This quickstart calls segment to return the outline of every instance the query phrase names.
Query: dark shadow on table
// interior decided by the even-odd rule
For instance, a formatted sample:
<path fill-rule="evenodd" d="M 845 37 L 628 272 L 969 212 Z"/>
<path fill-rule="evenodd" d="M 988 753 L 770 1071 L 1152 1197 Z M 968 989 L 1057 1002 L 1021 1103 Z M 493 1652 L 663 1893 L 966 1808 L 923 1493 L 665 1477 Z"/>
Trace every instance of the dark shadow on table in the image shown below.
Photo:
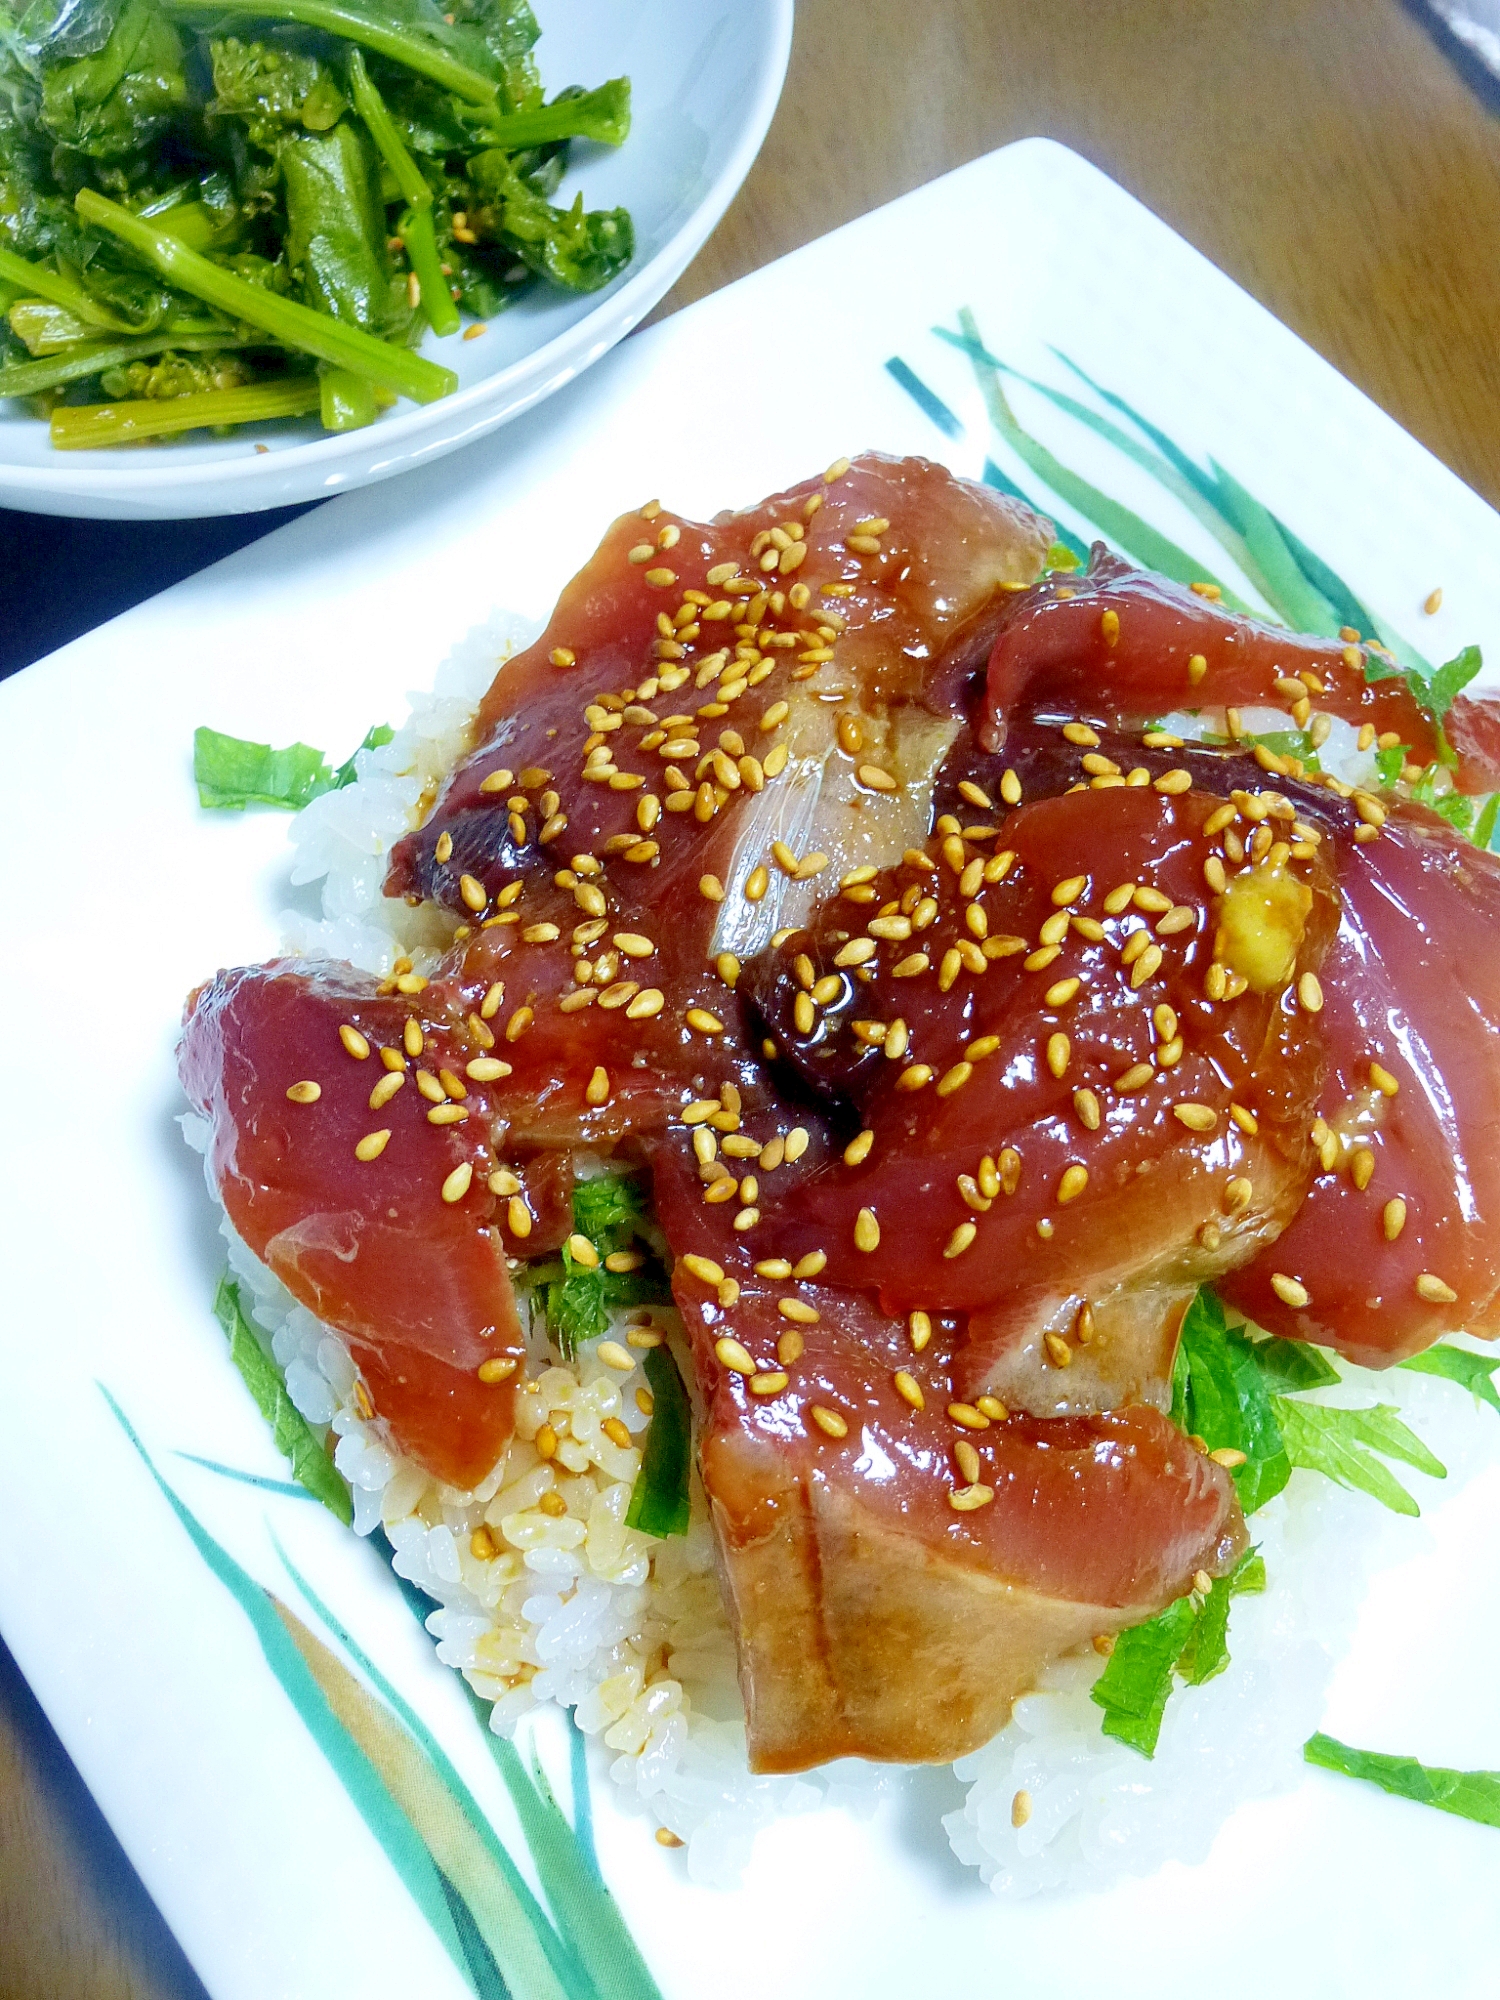
<path fill-rule="evenodd" d="M 1406 12 L 1425 29 L 1440 51 L 1451 63 L 1478 97 L 1493 111 L 1500 113 L 1500 79 L 1475 52 L 1455 35 L 1445 21 L 1438 16 L 1424 0 L 1400 0 Z"/>
<path fill-rule="evenodd" d="M 304 506 L 244 515 L 162 522 L 79 520 L 0 510 L 0 679 L 309 510 Z"/>
<path fill-rule="evenodd" d="M 151 2000 L 210 2000 L 208 1995 L 158 1911 L 44 1715 L 6 1647 L 0 1641 L 0 1726 L 17 1750 L 27 1782 L 46 1822 L 57 1830 L 74 1880 L 88 1885 L 95 1928 L 113 1942 L 118 1960 L 128 1976 L 148 1974 Z M 7 1940 L 0 1926 L 0 1994 L 34 1991 L 24 1968 L 7 1959 Z M 56 1992 L 48 2000 L 72 2000 L 68 1993 Z"/>

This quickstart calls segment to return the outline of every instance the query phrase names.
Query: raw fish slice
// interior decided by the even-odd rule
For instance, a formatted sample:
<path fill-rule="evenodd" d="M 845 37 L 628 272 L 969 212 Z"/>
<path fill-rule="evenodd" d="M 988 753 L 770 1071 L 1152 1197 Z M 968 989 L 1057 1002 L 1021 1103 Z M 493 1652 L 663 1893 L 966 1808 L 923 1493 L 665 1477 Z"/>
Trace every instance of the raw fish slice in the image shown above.
<path fill-rule="evenodd" d="M 1432 722 L 1390 664 L 1390 677 L 1368 682 L 1364 666 L 1371 649 L 1300 636 L 1234 614 L 1183 587 L 1131 566 L 1099 545 L 1081 577 L 1050 576 L 1010 603 L 991 655 L 981 739 L 992 750 L 1004 745 L 1008 722 L 1024 710 L 1110 726 L 1128 726 L 1178 710 L 1273 709 L 1292 715 L 1297 696 L 1286 685 L 1305 673 L 1311 710 L 1397 734 L 1421 764 L 1438 754 Z"/>
<path fill-rule="evenodd" d="M 1316 1018 L 1282 1001 L 1285 989 L 1320 963 L 1337 919 L 1331 878 L 1317 853 L 1292 861 L 1285 844 L 1239 874 L 1227 897 L 1237 909 L 1285 916 L 1270 965 L 1257 960 L 1205 878 L 1205 863 L 1223 855 L 1204 827 L 1223 802 L 1210 794 L 1122 786 L 1065 793 L 1000 815 L 997 829 L 945 834 L 941 863 L 903 867 L 824 905 L 814 926 L 746 967 L 740 985 L 799 1082 L 834 1112 L 840 1137 L 761 1190 L 756 1248 L 792 1262 L 822 1252 L 827 1282 L 875 1294 L 893 1315 L 919 1309 L 969 1315 L 957 1376 L 966 1396 L 988 1387 L 1005 1402 L 1046 1416 L 1146 1399 L 1165 1409 L 1181 1312 L 1199 1285 L 1253 1258 L 1296 1211 L 1313 1159 L 1308 1127 L 1325 1066 Z M 1215 957 L 1240 990 L 1210 998 L 1204 980 Z"/>
<path fill-rule="evenodd" d="M 1005 594 L 1038 574 L 1048 527 L 1012 502 L 927 462 L 874 456 L 706 527 L 652 508 L 616 521 L 588 565 L 566 589 L 543 637 L 501 670 L 480 712 L 475 752 L 456 771 L 426 824 L 396 848 L 388 888 L 482 914 L 519 882 L 530 891 L 579 855 L 601 870 L 612 923 L 670 928 L 698 964 L 726 949 L 742 957 L 808 908 L 818 863 L 799 876 L 796 862 L 821 853 L 825 869 L 892 860 L 927 831 L 931 779 L 955 727 L 947 707 L 920 699 L 983 665 Z M 793 865 L 771 867 L 767 891 L 746 901 L 740 890 L 781 841 Z M 710 875 L 728 892 L 721 907 L 705 904 L 698 885 Z M 875 784 L 860 781 L 860 767 L 879 767 Z"/>
<path fill-rule="evenodd" d="M 1393 810 L 1377 840 L 1349 851 L 1340 870 L 1343 919 L 1323 974 L 1322 1030 L 1333 1064 L 1319 1100 L 1328 1168 L 1318 1173 L 1295 1220 L 1271 1250 L 1225 1285 L 1224 1296 L 1271 1332 L 1332 1345 L 1363 1366 L 1380 1367 L 1419 1351 L 1456 1327 L 1491 1338 L 1500 1333 L 1500 861 L 1460 838 L 1447 824 L 1419 807 Z M 1307 1304 L 1286 1297 L 1288 1279 L 1308 1294 Z"/>
<path fill-rule="evenodd" d="M 374 1405 L 401 1450 L 451 1486 L 471 1488 L 492 1468 L 512 1428 L 513 1381 L 479 1379 L 482 1363 L 518 1364 L 525 1349 L 486 1179 L 495 1162 L 465 1068 L 480 1052 L 429 992 L 413 998 L 385 993 L 345 964 L 285 961 L 221 973 L 189 1001 L 179 1061 L 189 1099 L 213 1123 L 210 1168 L 231 1221 L 246 1243 L 302 1304 L 347 1338 Z M 428 1122 L 435 1105 L 416 1086 L 420 1075 L 453 1110 L 461 1109 L 438 1079 L 469 1089 L 473 1115 L 447 1125 Z M 377 1157 L 360 1159 L 355 1146 L 380 1130 L 391 1134 Z M 410 1020 L 423 1037 L 420 1057 L 407 1055 L 402 1040 Z M 371 1095 L 395 1076 L 404 1080 L 389 1099 L 372 1108 Z M 318 1086 L 312 1102 L 288 1095 L 307 1083 Z"/>
<path fill-rule="evenodd" d="M 660 1217 L 679 1254 L 673 1290 L 689 1331 L 701 1404 L 700 1453 L 737 1640 L 754 1770 L 795 1771 L 843 1754 L 906 1762 L 944 1762 L 990 1739 L 1051 1657 L 1149 1616 L 1190 1589 L 1198 1572 L 1222 1573 L 1244 1547 L 1244 1528 L 1228 1475 L 1150 1408 L 1046 1422 L 969 1411 L 967 1430 L 946 1413 L 952 1400 L 952 1328 L 940 1325 L 923 1351 L 869 1299 L 813 1281 L 759 1276 L 723 1208 L 704 1209 L 677 1156 L 662 1153 L 656 1189 Z M 749 1378 L 726 1336 L 759 1367 Z"/>

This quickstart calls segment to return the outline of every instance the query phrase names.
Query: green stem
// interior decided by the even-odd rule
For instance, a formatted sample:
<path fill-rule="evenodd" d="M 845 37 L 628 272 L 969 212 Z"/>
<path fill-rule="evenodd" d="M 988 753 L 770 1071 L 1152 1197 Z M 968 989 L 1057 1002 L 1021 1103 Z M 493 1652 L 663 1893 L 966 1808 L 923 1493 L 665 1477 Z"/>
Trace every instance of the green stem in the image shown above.
<path fill-rule="evenodd" d="M 0 368 L 0 399 L 33 395 L 144 357 L 156 355 L 169 348 L 185 352 L 222 351 L 246 345 L 217 332 L 188 338 L 165 332 L 130 341 L 99 341 L 80 343 L 54 356 Z"/>
<path fill-rule="evenodd" d="M 447 278 L 442 271 L 430 209 L 416 208 L 405 212 L 398 227 L 398 233 L 405 245 L 412 269 L 419 281 L 421 305 L 435 333 L 448 336 L 457 331 L 461 321 Z"/>
<path fill-rule="evenodd" d="M 18 287 L 28 296 L 33 296 L 67 308 L 79 319 L 112 332 L 130 332 L 129 324 L 99 305 L 82 287 L 61 274 L 30 262 L 7 250 L 0 249 L 0 279 Z"/>
<path fill-rule="evenodd" d="M 54 409 L 51 419 L 52 444 L 59 449 L 91 449 L 173 434 L 199 428 L 216 428 L 305 415 L 320 408 L 321 389 L 314 377 L 227 390 L 203 392 L 160 401 L 145 400 Z"/>
<path fill-rule="evenodd" d="M 433 402 L 457 389 L 457 375 L 424 358 L 237 277 L 92 190 L 83 189 L 75 198 L 81 218 L 110 232 L 146 258 L 170 283 L 244 322 L 259 327 L 287 345 L 422 403 Z"/>
<path fill-rule="evenodd" d="M 431 189 L 407 148 L 378 91 L 370 78 L 361 51 L 355 47 L 349 56 L 349 77 L 355 104 L 384 160 L 389 167 L 406 202 L 413 208 L 430 208 L 432 201 Z"/>
<path fill-rule="evenodd" d="M 333 432 L 342 432 L 365 427 L 374 422 L 376 414 L 375 396 L 372 386 L 362 378 L 340 369 L 324 369 L 320 375 L 321 393 L 321 417 L 324 429 Z"/>
<path fill-rule="evenodd" d="M 218 19 L 235 17 L 292 22 L 324 31 L 368 48 L 417 73 L 426 76 L 465 100 L 483 107 L 495 103 L 498 86 L 424 38 L 403 33 L 396 25 L 377 21 L 334 0 L 161 0 L 162 10 L 169 18 L 179 19 L 206 14 Z"/>
<path fill-rule="evenodd" d="M 482 122 L 485 135 L 495 146 L 509 150 L 521 150 L 582 136 L 613 147 L 623 143 L 630 129 L 629 99 L 619 89 L 623 79 L 600 86 L 596 90 L 537 109 L 491 117 Z"/>

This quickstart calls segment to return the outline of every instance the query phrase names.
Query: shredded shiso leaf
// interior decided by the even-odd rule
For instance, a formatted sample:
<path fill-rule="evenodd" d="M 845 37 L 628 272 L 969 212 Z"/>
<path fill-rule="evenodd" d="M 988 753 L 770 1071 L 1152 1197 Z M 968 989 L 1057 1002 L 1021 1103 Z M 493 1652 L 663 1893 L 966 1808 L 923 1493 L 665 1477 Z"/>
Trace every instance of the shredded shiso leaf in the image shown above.
<path fill-rule="evenodd" d="M 1500 1413 L 1500 1394 L 1496 1390 L 1492 1376 L 1500 1366 L 1500 1354 L 1485 1355 L 1444 1343 L 1432 1347 L 1402 1362 L 1400 1366 L 1411 1371 L 1435 1375 L 1458 1383 L 1470 1389 L 1476 1397 Z"/>
<path fill-rule="evenodd" d="M 202 808 L 240 810 L 253 803 L 297 812 L 323 793 L 348 787 L 357 777 L 354 756 L 336 769 L 329 769 L 324 753 L 300 742 L 278 749 L 199 726 L 194 735 L 193 774 Z M 371 728 L 358 748 L 365 751 L 391 741 L 394 731 L 384 724 Z"/>
<path fill-rule="evenodd" d="M 226 1275 L 221 1279 L 214 1301 L 214 1313 L 229 1339 L 230 1357 L 271 1429 L 276 1446 L 288 1460 L 295 1480 L 348 1526 L 353 1522 L 353 1508 L 349 1491 L 311 1427 L 293 1405 L 276 1364 L 257 1339 L 244 1312 L 237 1284 Z"/>
<path fill-rule="evenodd" d="M 1389 1406 L 1349 1409 L 1300 1400 L 1304 1392 L 1338 1384 L 1344 1377 L 1320 1349 L 1297 1341 L 1252 1338 L 1248 1331 L 1230 1327 L 1218 1297 L 1204 1287 L 1185 1315 L 1174 1372 L 1172 1420 L 1209 1451 L 1244 1452 L 1244 1462 L 1230 1469 L 1244 1512 L 1248 1517 L 1283 1489 L 1297 1467 L 1366 1493 L 1398 1514 L 1416 1516 L 1420 1506 L 1381 1458 L 1398 1458 L 1433 1478 L 1446 1477 L 1445 1467 Z M 1092 1697 L 1105 1712 L 1103 1731 L 1151 1757 L 1176 1676 L 1197 1686 L 1228 1664 L 1228 1608 L 1231 1597 L 1265 1587 L 1265 1568 L 1253 1551 L 1206 1593 L 1192 1592 L 1149 1621 L 1120 1635 Z M 1453 1380 L 1500 1406 L 1490 1375 L 1500 1360 L 1441 1346 L 1405 1365 Z"/>
<path fill-rule="evenodd" d="M 1371 1783 L 1393 1795 L 1489 1826 L 1500 1827 L 1500 1772 L 1460 1770 L 1425 1766 L 1413 1758 L 1356 1749 L 1320 1732 L 1313 1735 L 1304 1746 L 1304 1759 L 1310 1764 Z"/>
<path fill-rule="evenodd" d="M 593 1243 L 599 1262 L 591 1266 L 578 1262 L 565 1244 L 559 1259 L 533 1266 L 528 1276 L 540 1292 L 550 1334 L 565 1357 L 572 1358 L 580 1342 L 600 1337 L 608 1331 L 614 1312 L 633 1306 L 664 1301 L 670 1295 L 660 1268 L 652 1258 L 641 1270 L 611 1273 L 604 1265 L 609 1255 L 633 1246 L 646 1215 L 646 1192 L 640 1181 L 624 1175 L 603 1175 L 577 1183 L 573 1196 L 573 1230 Z"/>
<path fill-rule="evenodd" d="M 1266 1589 L 1266 1567 L 1255 1549 L 1248 1550 L 1228 1575 L 1215 1580 L 1207 1593 L 1191 1592 L 1152 1619 L 1121 1634 L 1116 1640 L 1105 1671 L 1091 1690 L 1091 1698 L 1104 1712 L 1101 1730 L 1150 1758 L 1154 1753 L 1176 1673 L 1192 1685 L 1200 1685 L 1224 1671 L 1229 1661 L 1227 1638 L 1229 1600 L 1236 1595 Z"/>

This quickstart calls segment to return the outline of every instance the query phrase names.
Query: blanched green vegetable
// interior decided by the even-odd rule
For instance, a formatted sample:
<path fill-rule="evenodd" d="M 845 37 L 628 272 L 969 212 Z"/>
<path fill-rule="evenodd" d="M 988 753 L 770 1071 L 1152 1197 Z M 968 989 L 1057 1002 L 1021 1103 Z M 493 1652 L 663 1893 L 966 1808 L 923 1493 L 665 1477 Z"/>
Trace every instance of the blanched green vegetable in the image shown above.
<path fill-rule="evenodd" d="M 634 254 L 629 214 L 556 201 L 571 144 L 620 145 L 630 127 L 628 80 L 565 89 L 547 104 L 533 57 L 539 29 L 524 0 L 262 0 L 31 0 L 17 19 L 0 3 L 0 367 L 0 394 L 61 399 L 53 440 L 69 448 L 316 409 L 329 429 L 363 425 L 397 395 L 428 402 L 457 388 L 457 375 L 411 352 L 428 326 L 444 336 L 460 329 L 459 303 L 488 318 L 539 283 L 587 293 L 614 279 Z M 159 366 L 117 351 L 121 342 L 175 332 Z M 123 409 L 217 395 L 213 407 Z"/>
<path fill-rule="evenodd" d="M 165 232 L 139 220 L 123 208 L 88 190 L 81 190 L 75 202 L 83 218 L 116 235 L 156 265 L 168 279 L 185 292 L 261 328 L 292 346 L 426 404 L 450 393 L 458 384 L 453 372 L 303 305 L 255 286 L 184 247 Z"/>
<path fill-rule="evenodd" d="M 271 421 L 309 414 L 321 405 L 317 379 L 305 377 L 228 389 L 180 395 L 165 401 L 127 401 L 54 408 L 51 418 L 52 443 L 61 449 L 91 449 L 169 436 L 196 429 L 221 429 L 252 422 Z"/>
<path fill-rule="evenodd" d="M 1247 1551 L 1228 1575 L 1214 1580 L 1210 1590 L 1181 1597 L 1154 1618 L 1117 1636 L 1107 1666 L 1090 1692 L 1092 1700 L 1103 1710 L 1102 1732 L 1125 1743 L 1146 1757 L 1153 1757 L 1176 1675 L 1197 1686 L 1222 1673 L 1229 1661 L 1227 1635 L 1230 1601 L 1234 1596 L 1266 1589 L 1265 1564 L 1254 1549 Z"/>
<path fill-rule="evenodd" d="M 285 139 L 280 154 L 288 219 L 286 259 L 306 305 L 374 335 L 383 332 L 392 315 L 390 274 L 384 240 L 383 217 L 375 197 L 367 139 L 346 121 L 323 134 L 306 132 Z"/>
<path fill-rule="evenodd" d="M 173 115 L 190 101 L 181 38 L 150 0 L 127 0 L 102 49 L 49 69 L 44 73 L 39 123 L 58 144 L 99 161 L 119 161 L 141 153 L 166 131 Z"/>

